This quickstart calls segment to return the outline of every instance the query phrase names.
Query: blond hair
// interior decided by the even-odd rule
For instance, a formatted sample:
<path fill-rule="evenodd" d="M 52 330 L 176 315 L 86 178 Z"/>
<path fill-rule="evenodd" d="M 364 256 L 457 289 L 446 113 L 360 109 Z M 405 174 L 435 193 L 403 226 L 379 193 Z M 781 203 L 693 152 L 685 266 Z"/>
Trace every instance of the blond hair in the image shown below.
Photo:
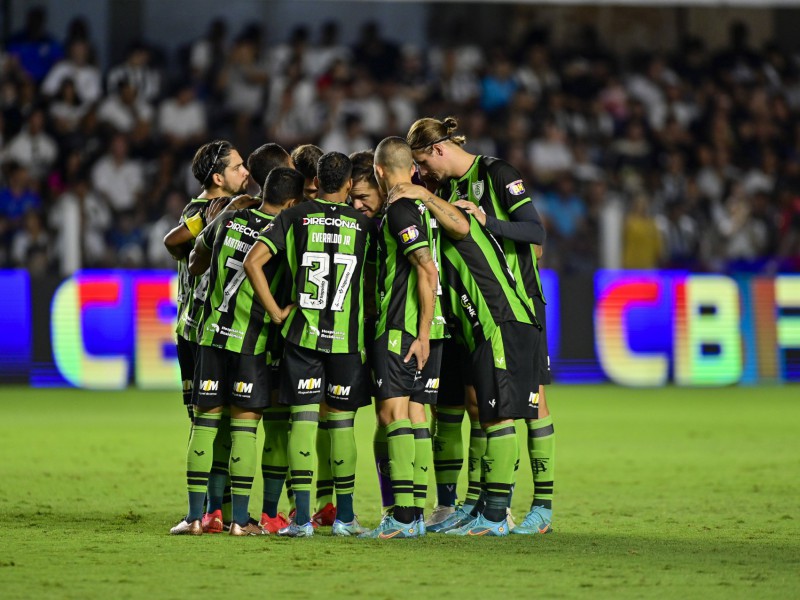
<path fill-rule="evenodd" d="M 407 141 L 413 152 L 426 149 L 430 153 L 432 145 L 449 141 L 460 146 L 464 145 L 466 141 L 465 136 L 454 134 L 458 127 L 458 123 L 455 117 L 450 116 L 442 120 L 431 118 L 426 118 L 418 119 L 411 127 L 407 136 Z"/>

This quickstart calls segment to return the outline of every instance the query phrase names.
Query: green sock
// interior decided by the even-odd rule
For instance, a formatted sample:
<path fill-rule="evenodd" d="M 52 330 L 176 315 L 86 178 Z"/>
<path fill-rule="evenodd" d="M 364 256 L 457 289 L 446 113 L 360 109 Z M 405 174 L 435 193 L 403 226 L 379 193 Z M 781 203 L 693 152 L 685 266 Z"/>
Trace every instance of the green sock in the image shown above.
<path fill-rule="evenodd" d="M 288 447 L 289 453 L 289 469 L 290 479 L 296 503 L 296 523 L 305 524 L 310 521 L 310 492 L 314 470 L 316 433 L 319 415 L 319 406 L 314 404 L 291 407 L 291 423 Z"/>
<path fill-rule="evenodd" d="M 424 510 L 426 504 L 429 479 L 429 473 L 433 463 L 431 435 L 428 421 L 425 422 L 412 424 L 414 439 L 414 472 L 413 476 L 414 504 L 417 509 Z"/>
<path fill-rule="evenodd" d="M 554 485 L 555 451 L 555 436 L 551 414 L 546 417 L 528 422 L 528 447 L 534 485 L 534 493 L 532 506 L 540 506 L 552 510 L 552 505 Z"/>
<path fill-rule="evenodd" d="M 317 510 L 321 510 L 325 505 L 332 502 L 333 498 L 334 484 L 331 463 L 331 438 L 328 429 L 327 417 L 320 417 L 316 438 L 317 466 L 316 494 Z"/>
<path fill-rule="evenodd" d="M 351 522 L 354 518 L 352 500 L 355 484 L 357 453 L 354 431 L 354 420 L 356 412 L 332 412 L 327 415 L 328 430 L 330 437 L 331 467 L 337 498 L 337 519 L 346 522 Z"/>
<path fill-rule="evenodd" d="M 401 419 L 386 426 L 390 466 L 390 473 L 395 501 L 395 513 L 399 507 L 414 507 L 414 501 L 414 433 L 409 419 Z"/>
<path fill-rule="evenodd" d="M 486 449 L 487 443 L 486 434 L 478 421 L 470 421 L 470 440 L 468 452 L 468 488 L 464 504 L 467 505 L 473 505 L 477 503 L 481 493 L 481 476 L 482 468 L 481 461 L 486 453 Z"/>
<path fill-rule="evenodd" d="M 228 410 L 224 409 L 221 416 L 217 433 L 213 446 L 213 460 L 208 483 L 208 495 L 206 512 L 210 513 L 224 508 L 227 492 L 227 502 L 230 503 L 230 486 L 229 465 L 231 446 L 230 417 Z M 230 504 L 228 508 L 227 522 L 230 522 Z"/>
<path fill-rule="evenodd" d="M 386 432 L 386 427 L 378 423 L 376 426 L 373 439 L 373 446 L 374 456 L 380 492 L 383 512 L 390 509 L 395 505 L 391 482 L 388 443 Z"/>
<path fill-rule="evenodd" d="M 233 521 L 241 525 L 246 525 L 250 518 L 248 509 L 250 494 L 256 471 L 258 458 L 257 445 L 258 420 L 252 419 L 235 419 L 231 418 L 231 435 L 232 443 L 230 463 L 230 473 L 232 489 L 232 497 Z"/>
<path fill-rule="evenodd" d="M 486 453 L 484 457 L 485 469 L 486 490 L 484 516 L 491 521 L 498 522 L 505 519 L 514 475 L 514 468 L 515 458 L 519 451 L 515 425 L 511 423 L 494 425 L 486 429 L 487 442 L 486 447 Z"/>
<path fill-rule="evenodd" d="M 189 503 L 187 515 L 187 520 L 192 521 L 201 519 L 203 515 L 203 506 L 206 496 L 209 474 L 213 459 L 213 448 L 221 417 L 221 413 L 207 413 L 195 408 L 195 416 L 187 452 L 186 474 Z"/>
<path fill-rule="evenodd" d="M 288 436 L 290 412 L 286 407 L 273 407 L 265 410 L 263 417 L 263 424 L 265 435 L 262 457 L 262 467 L 263 489 L 262 512 L 273 518 L 277 516 L 278 506 L 282 490 L 288 470 Z"/>
<path fill-rule="evenodd" d="M 464 451 L 462 431 L 462 423 L 465 409 L 438 408 L 434 426 L 435 432 L 433 438 L 433 459 L 437 488 L 437 504 L 443 506 L 454 506 L 456 501 L 456 490 L 459 476 L 463 465 Z"/>

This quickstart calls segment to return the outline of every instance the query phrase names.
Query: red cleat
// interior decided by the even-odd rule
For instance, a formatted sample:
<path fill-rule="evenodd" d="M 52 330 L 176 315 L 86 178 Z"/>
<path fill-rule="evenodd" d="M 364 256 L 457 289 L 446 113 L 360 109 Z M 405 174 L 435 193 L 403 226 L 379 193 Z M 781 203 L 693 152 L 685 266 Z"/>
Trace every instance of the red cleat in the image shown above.
<path fill-rule="evenodd" d="M 290 524 L 289 520 L 284 513 L 279 513 L 274 517 L 269 517 L 266 513 L 261 514 L 260 526 L 271 534 L 277 533 L 278 530 L 288 526 Z"/>
<path fill-rule="evenodd" d="M 224 528 L 222 513 L 221 509 L 213 512 L 205 514 L 202 519 L 202 529 L 204 533 L 222 533 Z"/>
<path fill-rule="evenodd" d="M 331 503 L 327 503 L 326 505 L 312 516 L 312 522 L 317 526 L 332 526 L 336 518 L 336 507 Z"/>

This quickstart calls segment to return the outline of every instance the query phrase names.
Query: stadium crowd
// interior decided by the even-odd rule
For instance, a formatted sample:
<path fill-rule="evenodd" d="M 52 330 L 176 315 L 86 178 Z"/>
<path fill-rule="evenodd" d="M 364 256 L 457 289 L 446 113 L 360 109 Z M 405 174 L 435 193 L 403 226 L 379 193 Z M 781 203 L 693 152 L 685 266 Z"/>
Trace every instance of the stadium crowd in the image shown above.
<path fill-rule="evenodd" d="M 588 30 L 570 47 L 553 47 L 545 30 L 534 27 L 518 39 L 490 48 L 434 41 L 426 48 L 405 47 L 388 39 L 373 22 L 363 26 L 359 40 L 351 47 L 340 42 L 337 23 L 329 21 L 317 32 L 298 26 L 284 44 L 270 44 L 257 23 L 232 33 L 223 19 L 212 20 L 206 34 L 173 56 L 145 43 L 132 44 L 124 61 L 103 72 L 96 64 L 94 41 L 84 18 L 73 19 L 63 40 L 49 34 L 44 10 L 32 9 L 24 28 L 8 37 L 0 54 L 0 266 L 68 274 L 81 267 L 174 267 L 161 241 L 178 219 L 187 198 L 200 193 L 190 171 L 191 155 L 200 143 L 215 138 L 229 139 L 245 155 L 268 140 L 290 149 L 304 142 L 347 153 L 374 147 L 386 135 L 403 135 L 419 115 L 459 116 L 470 152 L 504 158 L 520 170 L 534 189 L 538 209 L 547 223 L 548 241 L 542 265 L 563 273 L 590 272 L 598 267 L 690 269 L 715 272 L 800 270 L 800 60 L 774 44 L 752 48 L 744 24 L 733 25 L 728 46 L 712 53 L 700 39 L 687 39 L 671 53 L 639 52 L 619 57 L 606 50 L 595 31 Z"/>

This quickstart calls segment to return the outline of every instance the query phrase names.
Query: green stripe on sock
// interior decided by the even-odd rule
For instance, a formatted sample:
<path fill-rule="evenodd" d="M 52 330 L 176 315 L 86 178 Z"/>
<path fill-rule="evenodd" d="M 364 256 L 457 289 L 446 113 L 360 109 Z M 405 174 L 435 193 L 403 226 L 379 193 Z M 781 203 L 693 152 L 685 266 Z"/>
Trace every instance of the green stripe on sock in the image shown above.
<path fill-rule="evenodd" d="M 390 472 L 396 507 L 414 507 L 413 491 L 414 479 L 414 460 L 415 448 L 412 425 L 409 419 L 401 419 L 390 424 L 386 427 L 390 461 Z"/>
<path fill-rule="evenodd" d="M 414 469 L 413 480 L 415 493 L 414 496 L 414 505 L 418 508 L 424 509 L 426 503 L 429 478 L 433 461 L 432 444 L 428 422 L 411 424 L 414 434 Z"/>

